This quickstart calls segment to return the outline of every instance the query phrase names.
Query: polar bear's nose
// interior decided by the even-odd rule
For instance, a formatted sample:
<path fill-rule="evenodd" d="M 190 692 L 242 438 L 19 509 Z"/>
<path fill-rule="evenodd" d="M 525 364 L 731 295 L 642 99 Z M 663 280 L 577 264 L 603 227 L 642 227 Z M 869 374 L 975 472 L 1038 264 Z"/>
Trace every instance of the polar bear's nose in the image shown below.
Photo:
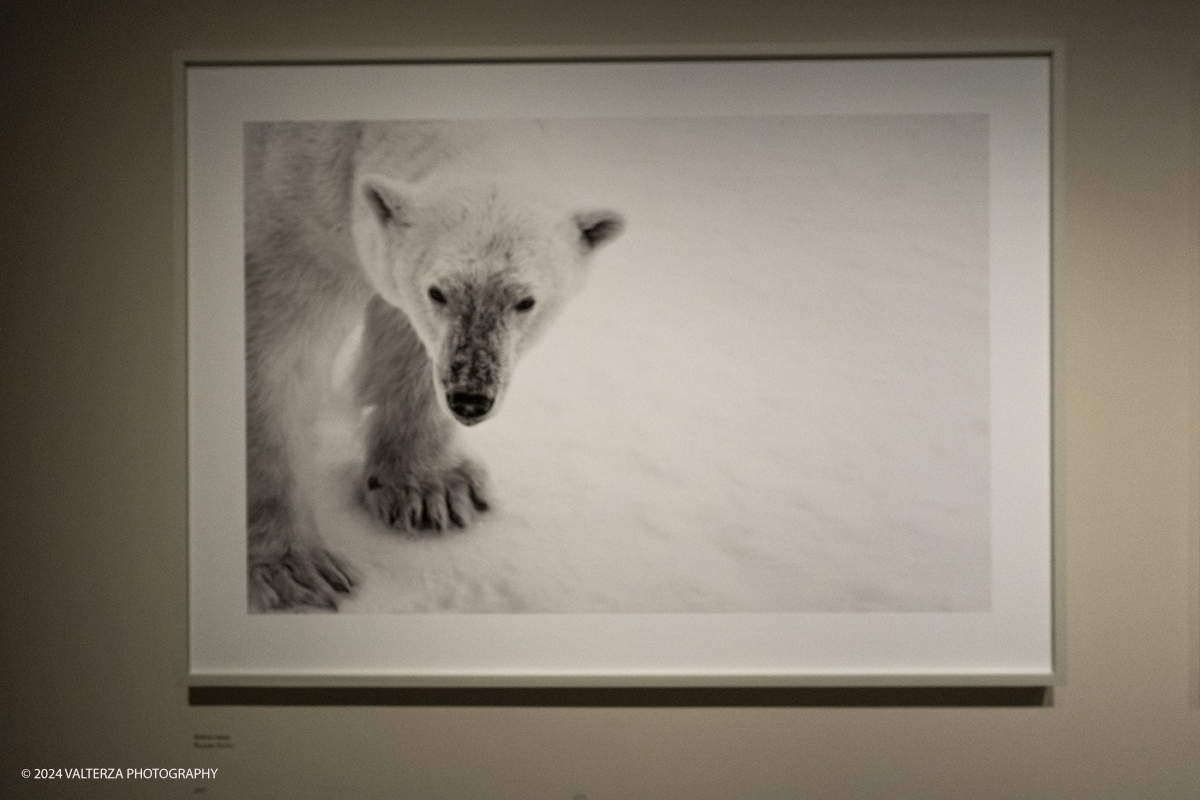
<path fill-rule="evenodd" d="M 463 421 L 475 420 L 483 416 L 491 409 L 494 399 L 486 395 L 464 392 L 453 392 L 448 395 L 447 399 L 449 407 L 456 417 Z"/>

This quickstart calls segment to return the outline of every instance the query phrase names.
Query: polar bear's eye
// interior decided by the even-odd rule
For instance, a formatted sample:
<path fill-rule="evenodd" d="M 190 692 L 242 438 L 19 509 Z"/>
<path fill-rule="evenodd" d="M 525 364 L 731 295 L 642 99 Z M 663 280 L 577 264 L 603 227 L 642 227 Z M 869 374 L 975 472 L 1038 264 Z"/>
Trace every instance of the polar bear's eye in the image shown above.
<path fill-rule="evenodd" d="M 535 301 L 533 297 L 527 297 L 518 302 L 514 307 L 517 312 L 526 312 L 533 308 Z"/>
<path fill-rule="evenodd" d="M 447 300 L 443 293 L 436 287 L 432 287 L 428 290 L 428 294 L 431 300 L 438 304 L 443 305 L 447 303 Z"/>

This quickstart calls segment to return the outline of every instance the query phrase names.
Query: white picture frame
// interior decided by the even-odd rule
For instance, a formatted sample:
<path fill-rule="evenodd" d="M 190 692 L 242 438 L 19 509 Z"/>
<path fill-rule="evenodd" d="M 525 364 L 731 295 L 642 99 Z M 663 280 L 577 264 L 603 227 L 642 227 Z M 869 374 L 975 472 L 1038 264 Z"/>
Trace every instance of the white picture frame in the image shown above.
<path fill-rule="evenodd" d="M 188 404 L 189 675 L 192 686 L 590 686 L 1051 685 L 1061 677 L 1052 480 L 1052 300 L 1061 56 L 1055 45 L 973 47 L 693 48 L 683 51 L 546 50 L 307 54 L 184 54 L 178 60 L 180 252 L 186 284 Z M 947 279 L 945 270 L 879 286 L 866 266 L 864 295 L 794 308 L 794 312 L 910 321 L 914 328 L 863 335 L 862 363 L 887 361 L 879 342 L 961 342 L 966 371 L 980 376 L 959 422 L 976 425 L 970 446 L 952 429 L 937 429 L 938 441 L 964 447 L 970 469 L 922 461 L 911 469 L 934 494 L 900 502 L 903 509 L 864 515 L 860 552 L 882 562 L 869 576 L 838 577 L 838 557 L 812 546 L 832 576 L 826 592 L 788 594 L 819 571 L 806 568 L 788 582 L 791 560 L 777 562 L 782 589 L 761 601 L 655 599 L 637 592 L 677 554 L 655 550 L 657 562 L 628 578 L 631 607 L 587 605 L 563 590 L 563 600 L 442 610 L 364 608 L 373 613 L 255 614 L 247 612 L 246 537 L 243 126 L 250 121 L 549 120 L 550 131 L 635 127 L 634 141 L 669 140 L 686 120 L 719 155 L 739 152 L 739 137 L 761 119 L 784 119 L 785 136 L 832 147 L 805 162 L 832 187 L 808 208 L 824 207 L 824 222 L 785 228 L 762 254 L 746 243 L 733 250 L 751 259 L 788 250 L 803 253 L 817 230 L 836 230 L 845 195 L 837 181 L 854 181 L 869 207 L 871 187 L 886 187 L 889 226 L 932 224 L 957 208 L 985 215 L 970 231 L 979 312 L 964 312 L 973 335 L 938 326 L 964 302 L 960 293 L 922 313 L 893 313 L 888 302 Z M 662 287 L 688 283 L 684 272 L 645 221 L 624 208 L 630 228 L 610 252 L 629 289 L 637 275 L 629 262 L 668 264 L 644 283 L 683 332 L 692 331 L 694 303 L 710 304 L 733 273 L 722 273 L 703 295 L 663 296 Z M 663 187 L 665 200 L 632 205 L 672 224 L 662 205 L 711 189 L 714 203 L 762 191 L 772 163 L 787 171 L 791 162 L 756 142 L 744 183 L 714 185 L 704 174 L 680 188 L 663 176 L 679 173 L 668 146 L 651 160 L 665 171 L 646 184 Z M 908 393 L 891 411 L 919 402 L 915 417 L 937 419 L 948 401 L 941 382 L 909 381 L 926 368 L 917 355 L 912 362 L 860 374 L 845 386 Z M 931 239 L 868 237 L 867 255 L 826 242 L 822 263 L 932 264 L 928 241 L 953 249 L 936 229 Z M 850 444 L 861 451 L 889 450 L 887 471 L 869 456 L 851 466 L 848 482 L 822 491 L 826 511 L 861 507 L 854 475 L 890 473 L 870 493 L 902 491 L 905 450 L 871 441 Z M 920 521 L 960 496 L 958 479 L 972 469 L 983 477 L 965 515 L 984 532 L 950 559 L 941 542 L 957 540 L 956 516 L 925 541 Z M 854 402 L 801 399 L 805 375 L 785 365 L 784 414 L 856 413 Z M 955 158 L 975 177 L 960 180 L 950 165 L 943 177 L 914 189 L 908 165 L 947 165 Z M 934 197 L 920 219 L 893 211 L 947 185 L 963 197 Z M 779 320 L 810 285 L 767 294 Z M 740 345 L 724 353 L 705 347 L 722 371 L 743 372 Z M 838 469 L 835 436 L 803 463 Z M 852 372 L 840 347 L 804 362 Z M 623 482 L 599 475 L 619 512 L 643 500 L 620 497 Z M 788 460 L 809 437 L 774 429 Z M 880 517 L 899 521 L 908 545 L 870 525 Z M 581 338 L 596 319 L 585 303 L 570 324 Z M 789 465 L 777 489 L 786 494 L 808 473 Z M 758 315 L 741 300 L 728 306 L 731 325 Z M 471 554 L 466 532 L 456 533 L 454 558 L 493 558 Z M 711 445 L 714 475 L 730 439 L 722 435 Z M 610 303 L 622 287 L 593 277 Z M 855 429 L 881 430 L 890 411 Z M 438 536 L 424 536 L 413 547 L 437 549 Z M 701 451 L 673 449 L 681 463 Z M 789 515 L 771 521 L 783 537 Z M 971 578 L 954 584 L 956 564 Z M 876 143 L 838 149 L 844 141 Z M 752 415 L 760 396 L 743 403 Z M 913 153 L 893 158 L 901 143 Z"/>

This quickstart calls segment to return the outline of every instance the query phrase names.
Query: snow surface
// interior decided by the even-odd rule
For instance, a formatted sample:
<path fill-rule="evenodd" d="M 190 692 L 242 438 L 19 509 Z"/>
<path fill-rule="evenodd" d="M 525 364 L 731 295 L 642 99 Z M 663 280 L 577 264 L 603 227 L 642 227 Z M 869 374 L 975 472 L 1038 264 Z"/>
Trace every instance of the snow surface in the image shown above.
<path fill-rule="evenodd" d="M 345 612 L 667 612 L 986 611 L 990 606 L 989 510 L 988 127 L 983 114 L 635 120 L 545 121 L 546 157 L 578 194 L 624 213 L 629 227 L 621 239 L 597 254 L 589 284 L 519 366 L 498 417 L 461 433 L 468 447 L 491 469 L 496 507 L 468 530 L 416 536 L 389 531 L 358 506 L 353 493 L 361 456 L 356 412 L 327 415 L 318 477 L 309 488 L 326 542 L 361 570 L 361 589 L 341 606 Z"/>

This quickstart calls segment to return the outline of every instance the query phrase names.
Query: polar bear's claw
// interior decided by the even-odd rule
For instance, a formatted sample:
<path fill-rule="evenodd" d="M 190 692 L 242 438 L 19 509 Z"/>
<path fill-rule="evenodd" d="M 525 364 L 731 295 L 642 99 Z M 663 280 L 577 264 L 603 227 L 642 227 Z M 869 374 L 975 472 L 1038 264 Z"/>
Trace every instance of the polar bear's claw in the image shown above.
<path fill-rule="evenodd" d="M 363 500 L 368 509 L 390 528 L 407 531 L 443 530 L 468 527 L 479 514 L 488 510 L 486 471 L 479 465 L 469 461 L 464 461 L 456 466 L 422 475 L 404 475 L 390 481 L 378 472 L 368 474 Z"/>

